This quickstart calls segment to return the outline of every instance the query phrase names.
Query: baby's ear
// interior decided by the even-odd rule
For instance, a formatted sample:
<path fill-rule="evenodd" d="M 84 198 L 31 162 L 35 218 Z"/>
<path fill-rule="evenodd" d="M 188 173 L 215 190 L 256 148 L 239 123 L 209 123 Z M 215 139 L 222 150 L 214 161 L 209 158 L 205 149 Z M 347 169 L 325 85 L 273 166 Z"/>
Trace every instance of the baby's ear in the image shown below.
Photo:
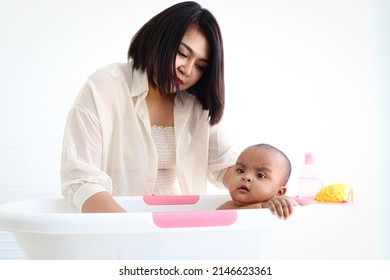
<path fill-rule="evenodd" d="M 280 196 L 281 196 L 285 194 L 287 190 L 287 187 L 285 186 L 283 186 L 279 188 L 277 195 Z"/>

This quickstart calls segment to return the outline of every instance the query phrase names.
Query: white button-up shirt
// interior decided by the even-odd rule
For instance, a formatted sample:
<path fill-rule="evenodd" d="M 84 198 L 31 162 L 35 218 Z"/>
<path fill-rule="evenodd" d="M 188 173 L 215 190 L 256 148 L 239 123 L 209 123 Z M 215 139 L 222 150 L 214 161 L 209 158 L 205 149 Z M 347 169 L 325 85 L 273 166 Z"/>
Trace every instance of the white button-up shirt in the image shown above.
<path fill-rule="evenodd" d="M 131 62 L 120 64 L 111 64 L 97 71 L 89 77 L 69 113 L 64 134 L 63 151 L 61 167 L 62 193 L 70 202 L 80 209 L 87 199 L 98 192 L 106 191 L 115 196 L 126 195 L 151 195 L 155 184 L 157 173 L 157 151 L 151 135 L 151 127 L 145 98 L 148 92 L 148 82 L 146 73 L 134 70 Z M 210 126 L 208 122 L 208 111 L 203 109 L 194 96 L 184 92 L 175 98 L 174 113 L 174 124 L 176 143 L 176 170 L 178 183 L 182 194 L 206 194 L 207 179 L 216 186 L 222 186 L 222 181 L 227 167 L 235 164 L 237 155 L 219 125 Z"/>

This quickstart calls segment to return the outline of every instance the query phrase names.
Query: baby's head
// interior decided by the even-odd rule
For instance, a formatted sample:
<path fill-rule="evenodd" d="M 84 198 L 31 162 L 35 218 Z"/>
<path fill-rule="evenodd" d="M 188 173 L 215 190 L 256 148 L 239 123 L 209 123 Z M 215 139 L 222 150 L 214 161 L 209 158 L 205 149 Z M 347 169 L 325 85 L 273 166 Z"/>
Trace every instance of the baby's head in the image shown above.
<path fill-rule="evenodd" d="M 266 201 L 280 195 L 284 195 L 287 189 L 286 186 L 291 173 L 291 163 L 287 156 L 280 150 L 268 144 L 258 144 L 249 147 L 242 151 L 235 165 L 229 181 L 229 191 L 233 200 L 236 205 L 244 205 Z"/>

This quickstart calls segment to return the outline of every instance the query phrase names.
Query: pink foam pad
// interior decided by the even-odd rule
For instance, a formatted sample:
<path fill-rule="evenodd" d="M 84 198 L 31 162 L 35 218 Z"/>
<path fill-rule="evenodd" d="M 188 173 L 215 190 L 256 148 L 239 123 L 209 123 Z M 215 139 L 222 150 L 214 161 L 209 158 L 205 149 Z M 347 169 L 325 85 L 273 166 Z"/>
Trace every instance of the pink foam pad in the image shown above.
<path fill-rule="evenodd" d="M 294 199 L 300 206 L 302 206 L 309 205 L 318 203 L 319 202 L 310 197 L 303 197 L 295 196 L 290 198 Z"/>
<path fill-rule="evenodd" d="M 199 200 L 200 199 L 199 195 L 173 195 L 171 196 L 143 196 L 143 199 L 146 204 L 151 205 L 175 205 L 192 204 L 196 204 Z"/>
<path fill-rule="evenodd" d="M 227 226 L 231 225 L 236 222 L 237 218 L 237 210 L 226 210 L 220 211 L 214 210 L 212 211 L 203 211 L 181 212 L 156 212 L 152 213 L 154 223 L 159 227 L 164 228 L 172 228 L 195 227 L 200 227 L 223 226 Z"/>

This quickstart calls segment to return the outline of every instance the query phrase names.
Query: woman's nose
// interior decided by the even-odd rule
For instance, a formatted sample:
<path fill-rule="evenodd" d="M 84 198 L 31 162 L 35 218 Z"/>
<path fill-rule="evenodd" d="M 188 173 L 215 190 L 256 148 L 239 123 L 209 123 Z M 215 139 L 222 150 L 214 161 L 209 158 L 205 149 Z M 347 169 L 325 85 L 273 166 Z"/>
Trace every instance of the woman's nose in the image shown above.
<path fill-rule="evenodd" d="M 178 69 L 182 72 L 183 76 L 184 75 L 188 77 L 190 77 L 192 72 L 193 64 L 193 63 L 188 62 L 184 64 Z"/>

